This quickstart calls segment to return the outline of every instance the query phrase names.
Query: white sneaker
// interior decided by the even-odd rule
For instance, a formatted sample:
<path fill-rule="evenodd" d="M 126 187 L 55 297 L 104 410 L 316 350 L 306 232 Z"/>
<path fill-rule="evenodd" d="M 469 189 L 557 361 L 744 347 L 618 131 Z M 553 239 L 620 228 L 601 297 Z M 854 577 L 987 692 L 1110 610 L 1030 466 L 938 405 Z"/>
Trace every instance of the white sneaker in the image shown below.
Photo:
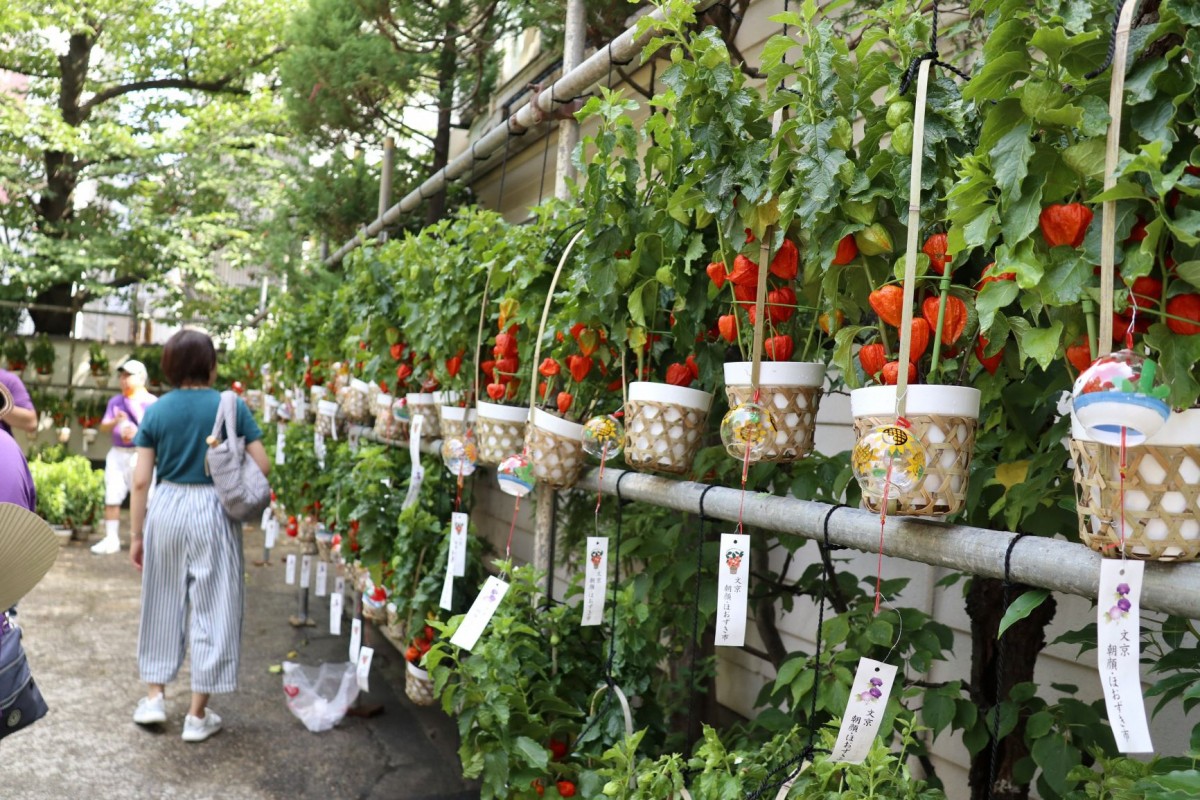
<path fill-rule="evenodd" d="M 93 545 L 90 549 L 93 554 L 102 555 L 110 555 L 120 552 L 121 547 L 119 537 L 106 537 L 99 542 Z"/>
<path fill-rule="evenodd" d="M 190 742 L 202 742 L 221 730 L 222 724 L 221 718 L 210 709 L 206 709 L 204 718 L 199 718 L 189 714 L 185 718 L 182 736 L 183 741 Z"/>
<path fill-rule="evenodd" d="M 141 698 L 133 715 L 134 722 L 140 725 L 153 725 L 165 723 L 167 719 L 163 694 L 159 694 L 153 698 L 145 697 Z"/>

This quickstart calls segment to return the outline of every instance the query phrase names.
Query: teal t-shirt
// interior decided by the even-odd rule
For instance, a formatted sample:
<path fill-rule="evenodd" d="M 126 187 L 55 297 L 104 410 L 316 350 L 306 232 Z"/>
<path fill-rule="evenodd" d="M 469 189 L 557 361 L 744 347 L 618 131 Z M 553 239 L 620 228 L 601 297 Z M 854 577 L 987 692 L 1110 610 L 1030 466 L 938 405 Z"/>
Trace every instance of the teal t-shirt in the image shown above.
<path fill-rule="evenodd" d="M 158 480 L 183 484 L 212 484 L 211 478 L 205 472 L 205 455 L 208 449 L 207 438 L 211 435 L 220 401 L 220 393 L 214 389 L 177 389 L 167 393 L 147 409 L 134 441 L 134 446 L 154 449 Z M 236 435 L 244 437 L 247 443 L 260 440 L 263 434 L 240 396 L 236 402 Z"/>

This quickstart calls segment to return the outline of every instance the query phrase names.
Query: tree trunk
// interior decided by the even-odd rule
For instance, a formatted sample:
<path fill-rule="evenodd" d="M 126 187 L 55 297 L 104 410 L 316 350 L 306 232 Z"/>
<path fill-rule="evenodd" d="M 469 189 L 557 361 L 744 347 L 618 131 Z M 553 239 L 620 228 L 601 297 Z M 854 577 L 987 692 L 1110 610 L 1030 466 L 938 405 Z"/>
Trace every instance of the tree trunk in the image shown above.
<path fill-rule="evenodd" d="M 997 633 L 1004 612 L 1002 580 L 977 577 L 972 580 L 965 607 L 972 621 L 972 659 L 971 684 L 975 695 L 973 699 L 986 719 L 988 729 L 993 730 L 994 720 L 992 709 L 997 702 L 997 680 L 999 648 Z M 1003 680 L 998 699 L 1007 699 L 1013 686 L 1033 681 L 1037 657 L 1045 645 L 1045 629 L 1056 613 L 1056 603 L 1052 594 L 1026 618 L 1008 628 L 1004 636 Z M 1023 741 L 1026 719 L 1021 716 L 1013 732 L 1002 740 L 997 750 L 996 782 L 991 796 L 992 800 L 1027 800 L 1029 793 L 1028 785 L 1017 785 L 1012 778 L 1014 765 L 1029 753 Z M 992 752 L 990 743 L 972 762 L 969 778 L 972 800 L 987 800 Z M 1010 603 L 1020 596 L 1028 587 L 1013 585 L 1008 593 Z"/>
<path fill-rule="evenodd" d="M 452 1 L 449 11 L 444 44 L 438 60 L 438 109 L 437 126 L 433 146 L 432 174 L 436 173 L 447 165 L 449 161 L 451 127 L 455 90 L 455 81 L 458 63 L 457 18 L 456 10 L 461 12 L 461 3 Z M 429 200 L 426 217 L 426 224 L 434 224 L 444 216 L 446 207 L 447 188 L 444 184 Z"/>
<path fill-rule="evenodd" d="M 35 309 L 28 309 L 36 331 L 47 333 L 53 336 L 69 336 L 73 325 L 74 315 L 71 311 L 50 311 Z M 72 283 L 59 283 L 42 290 L 35 298 L 34 303 L 39 305 L 58 306 L 67 309 L 73 307 Z"/>

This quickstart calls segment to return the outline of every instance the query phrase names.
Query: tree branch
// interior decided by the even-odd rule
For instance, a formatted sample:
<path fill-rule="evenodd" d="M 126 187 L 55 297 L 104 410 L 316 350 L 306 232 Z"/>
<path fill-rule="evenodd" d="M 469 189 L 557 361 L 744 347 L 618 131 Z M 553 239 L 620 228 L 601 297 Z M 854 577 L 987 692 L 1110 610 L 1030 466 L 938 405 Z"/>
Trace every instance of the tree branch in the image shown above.
<path fill-rule="evenodd" d="M 5 71 L 24 76 L 34 78 L 55 80 L 59 78 L 59 75 L 39 72 L 35 72 L 31 70 L 25 69 L 6 62 L 0 62 L 0 71 Z"/>
<path fill-rule="evenodd" d="M 137 81 L 105 88 L 97 92 L 79 108 L 81 120 L 86 120 L 97 107 L 115 98 L 133 93 L 158 89 L 179 89 L 246 96 L 250 93 L 247 89 L 232 85 L 242 74 L 231 74 L 211 81 L 200 81 L 187 78 L 171 78 Z M 260 66 L 284 51 L 285 47 L 281 45 L 274 48 L 262 56 L 248 63 L 245 68 L 252 69 Z"/>

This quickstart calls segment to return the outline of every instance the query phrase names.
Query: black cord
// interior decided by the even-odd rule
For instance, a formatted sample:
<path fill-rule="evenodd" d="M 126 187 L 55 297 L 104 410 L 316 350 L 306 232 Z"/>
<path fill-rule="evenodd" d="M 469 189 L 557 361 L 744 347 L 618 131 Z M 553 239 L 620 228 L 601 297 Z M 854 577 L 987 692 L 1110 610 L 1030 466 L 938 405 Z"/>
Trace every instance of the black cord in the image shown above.
<path fill-rule="evenodd" d="M 620 579 L 620 556 L 622 540 L 623 514 L 624 499 L 621 492 L 621 481 L 631 473 L 627 470 L 621 472 L 616 481 L 617 510 L 616 533 L 616 545 L 614 559 L 614 575 L 612 599 L 610 648 L 606 672 L 606 682 L 611 686 L 613 682 L 613 668 L 617 638 L 617 604 Z"/>
<path fill-rule="evenodd" d="M 989 778 L 987 793 L 989 800 L 992 798 L 997 775 L 1000 739 L 999 732 L 999 715 L 1005 668 L 1005 637 L 1000 635 L 997 647 L 995 693 L 995 704 L 993 709 L 992 740 L 990 751 Z M 1009 605 L 1010 591 L 1012 587 L 1011 576 L 1011 557 L 1016 544 L 1028 534 L 1018 533 L 1011 539 L 1006 552 L 1004 563 L 1004 579 L 1002 589 L 1002 610 L 1006 612 Z"/>
<path fill-rule="evenodd" d="M 938 47 L 939 29 L 939 10 L 937 0 L 932 3 L 932 19 L 930 45 L 929 51 L 914 58 L 906 69 L 899 88 L 901 94 L 906 93 L 914 78 L 921 62 L 928 60 L 934 65 L 940 66 L 953 72 L 965 81 L 970 81 L 970 76 L 952 65 L 939 59 Z"/>
<path fill-rule="evenodd" d="M 1107 70 L 1112 64 L 1115 54 L 1117 31 L 1119 25 L 1119 21 L 1125 0 L 1116 0 L 1115 5 L 1115 11 L 1110 36 L 1106 57 L 1102 65 L 1097 69 L 1085 74 L 1085 78 L 1090 80 L 1098 76 Z"/>
<path fill-rule="evenodd" d="M 703 547 L 706 539 L 705 522 L 710 519 L 705 512 L 704 502 L 707 495 L 715 486 L 709 484 L 702 492 L 699 502 L 699 522 L 696 547 L 696 569 L 694 591 L 691 664 L 690 662 L 687 725 L 685 731 L 689 753 L 694 743 L 691 733 L 695 719 L 697 688 L 697 671 L 699 644 L 700 593 L 703 571 Z"/>

